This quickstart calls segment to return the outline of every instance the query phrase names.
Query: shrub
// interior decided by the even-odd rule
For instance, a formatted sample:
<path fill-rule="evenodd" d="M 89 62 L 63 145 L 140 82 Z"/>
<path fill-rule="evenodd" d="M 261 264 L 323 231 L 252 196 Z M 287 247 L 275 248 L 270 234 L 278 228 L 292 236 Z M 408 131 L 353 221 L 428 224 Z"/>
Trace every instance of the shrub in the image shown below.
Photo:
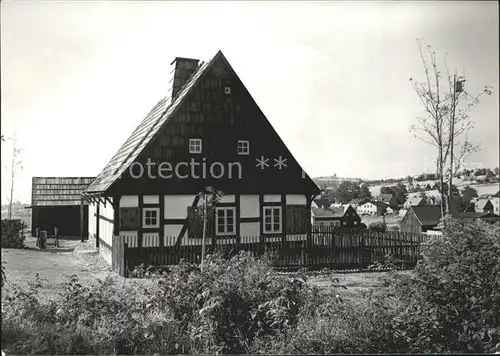
<path fill-rule="evenodd" d="M 393 281 L 392 292 L 400 303 L 400 309 L 391 326 L 393 338 L 393 346 L 399 352 L 408 352 L 412 351 L 437 353 L 446 352 L 483 352 L 490 353 L 500 349 L 500 257 L 499 229 L 481 222 L 473 223 L 465 223 L 447 218 L 442 236 L 431 236 L 421 249 L 423 259 L 418 265 L 413 274 Z"/>
<path fill-rule="evenodd" d="M 2 261 L 1 268 L 1 287 L 3 288 L 4 285 L 6 281 L 5 267 L 4 263 L 6 262 Z"/>
<path fill-rule="evenodd" d="M 22 231 L 26 228 L 26 224 L 22 220 L 16 219 L 2 219 L 1 236 L 1 248 L 24 248 L 25 237 Z"/>
<path fill-rule="evenodd" d="M 166 308 L 172 311 L 173 318 L 185 326 L 192 340 L 193 352 L 224 353 L 246 353 L 249 349 L 249 345 L 257 338 L 274 335 L 295 324 L 302 301 L 304 282 L 299 279 L 281 276 L 274 272 L 268 262 L 256 259 L 250 253 L 241 253 L 227 261 L 219 255 L 211 255 L 199 266 L 183 262 L 177 267 L 162 281 L 160 290 L 149 302 L 149 308 Z"/>
<path fill-rule="evenodd" d="M 386 232 L 387 230 L 387 226 L 385 223 L 381 222 L 374 222 L 369 225 L 369 229 L 372 231 L 377 232 Z"/>

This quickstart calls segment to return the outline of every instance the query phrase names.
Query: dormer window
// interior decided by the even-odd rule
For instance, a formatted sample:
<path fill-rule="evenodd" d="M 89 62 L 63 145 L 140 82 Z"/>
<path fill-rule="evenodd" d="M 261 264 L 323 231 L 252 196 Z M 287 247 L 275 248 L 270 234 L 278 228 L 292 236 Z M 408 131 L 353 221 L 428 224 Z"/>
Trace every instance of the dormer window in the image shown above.
<path fill-rule="evenodd" d="M 189 153 L 195 153 L 193 154 L 201 153 L 202 151 L 202 140 L 200 139 L 189 139 Z"/>
<path fill-rule="evenodd" d="M 227 95 L 229 95 L 231 92 L 231 88 L 228 86 L 227 85 L 224 89 L 224 93 Z"/>
<path fill-rule="evenodd" d="M 249 141 L 245 140 L 238 140 L 237 145 L 238 156 L 239 155 L 248 155 L 249 153 Z"/>

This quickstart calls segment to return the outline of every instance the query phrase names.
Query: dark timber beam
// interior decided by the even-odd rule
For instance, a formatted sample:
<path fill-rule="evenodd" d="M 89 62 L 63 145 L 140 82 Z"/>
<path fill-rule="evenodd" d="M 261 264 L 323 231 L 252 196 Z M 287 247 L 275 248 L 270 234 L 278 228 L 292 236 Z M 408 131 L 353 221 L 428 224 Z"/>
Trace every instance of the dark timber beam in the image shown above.
<path fill-rule="evenodd" d="M 80 232 L 81 242 L 84 242 L 84 197 L 82 196 L 80 200 Z"/>
<path fill-rule="evenodd" d="M 100 230 L 100 204 L 97 204 L 96 211 L 96 232 L 96 248 L 99 248 Z"/>

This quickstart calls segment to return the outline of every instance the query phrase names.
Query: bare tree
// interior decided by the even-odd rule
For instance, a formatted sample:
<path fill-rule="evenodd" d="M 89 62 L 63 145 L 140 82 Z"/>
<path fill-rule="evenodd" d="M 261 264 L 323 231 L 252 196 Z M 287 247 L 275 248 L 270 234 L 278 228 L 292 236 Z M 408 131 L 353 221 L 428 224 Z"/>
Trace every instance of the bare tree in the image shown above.
<path fill-rule="evenodd" d="M 12 152 L 11 167 L 6 169 L 10 172 L 11 177 L 10 192 L 9 196 L 7 196 L 8 204 L 8 219 L 12 219 L 12 210 L 14 195 L 14 187 L 16 175 L 17 171 L 23 169 L 22 162 L 19 157 L 22 149 L 17 148 L 17 139 L 15 135 L 8 140 L 12 140 Z M 5 140 L 3 136 L 2 134 L 2 139 Z"/>
<path fill-rule="evenodd" d="M 415 137 L 435 147 L 437 151 L 436 166 L 436 184 L 439 188 L 441 196 L 441 209 L 443 216 L 449 211 L 451 194 L 444 189 L 446 184 L 450 190 L 453 176 L 459 171 L 467 157 L 479 150 L 479 145 L 473 145 L 468 141 L 467 134 L 473 127 L 474 121 L 468 116 L 471 109 L 478 104 L 481 96 L 485 94 L 491 95 L 491 89 L 487 86 L 478 94 L 473 96 L 464 89 L 465 78 L 450 75 L 445 55 L 444 62 L 446 73 L 446 79 L 439 69 L 436 58 L 436 54 L 428 44 L 425 51 L 422 46 L 421 40 L 418 40 L 420 55 L 425 73 L 425 81 L 419 82 L 410 78 L 413 87 L 424 108 L 425 115 L 417 118 L 417 123 L 411 126 L 410 130 Z M 448 179 L 445 183 L 445 175 L 448 175 Z"/>
<path fill-rule="evenodd" d="M 219 202 L 223 195 L 223 192 L 214 188 L 208 185 L 205 189 L 197 194 L 202 202 L 198 207 L 198 214 L 202 216 L 203 220 L 202 246 L 202 254 L 201 259 L 202 263 L 205 259 L 206 251 L 206 237 L 208 217 L 209 215 L 213 214 L 216 204 Z"/>

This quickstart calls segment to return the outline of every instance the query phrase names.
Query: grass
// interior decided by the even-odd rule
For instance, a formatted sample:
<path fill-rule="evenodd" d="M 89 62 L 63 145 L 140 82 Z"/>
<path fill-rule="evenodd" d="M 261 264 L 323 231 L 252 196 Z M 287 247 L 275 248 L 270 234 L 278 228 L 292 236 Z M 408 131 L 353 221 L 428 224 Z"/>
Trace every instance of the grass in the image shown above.
<path fill-rule="evenodd" d="M 98 278 L 102 280 L 109 276 L 121 284 L 144 284 L 153 283 L 152 279 L 125 279 L 119 276 L 96 252 L 90 242 L 83 242 L 72 240 L 60 240 L 60 249 L 50 247 L 46 250 L 35 249 L 35 238 L 28 237 L 25 244 L 28 249 L 2 249 L 2 261 L 6 262 L 8 287 L 9 283 L 24 285 L 34 281 L 37 273 L 44 282 L 40 291 L 41 295 L 50 299 L 62 291 L 62 283 L 67 281 L 70 276 L 77 275 L 83 286 L 89 286 L 95 284 Z M 367 292 L 374 291 L 384 288 L 380 278 L 385 276 L 387 272 L 367 272 L 363 273 L 337 273 L 338 285 L 346 287 L 346 292 L 351 296 L 361 295 Z M 313 285 L 328 288 L 333 284 L 327 277 L 312 277 L 307 281 Z"/>
<path fill-rule="evenodd" d="M 2 249 L 2 261 L 6 262 L 7 289 L 10 283 L 25 286 L 30 282 L 34 282 L 37 274 L 44 282 L 40 290 L 41 297 L 52 298 L 62 292 L 62 283 L 67 281 L 70 276 L 76 275 L 84 286 L 94 285 L 98 279 L 103 280 L 109 276 L 121 284 L 150 283 L 149 279 L 143 281 L 124 279 L 114 272 L 111 268 L 99 255 L 90 242 L 82 243 L 78 240 L 60 240 L 60 248 L 49 247 L 45 250 L 40 250 L 35 247 L 35 238 L 29 237 L 25 241 L 26 249 Z"/>

